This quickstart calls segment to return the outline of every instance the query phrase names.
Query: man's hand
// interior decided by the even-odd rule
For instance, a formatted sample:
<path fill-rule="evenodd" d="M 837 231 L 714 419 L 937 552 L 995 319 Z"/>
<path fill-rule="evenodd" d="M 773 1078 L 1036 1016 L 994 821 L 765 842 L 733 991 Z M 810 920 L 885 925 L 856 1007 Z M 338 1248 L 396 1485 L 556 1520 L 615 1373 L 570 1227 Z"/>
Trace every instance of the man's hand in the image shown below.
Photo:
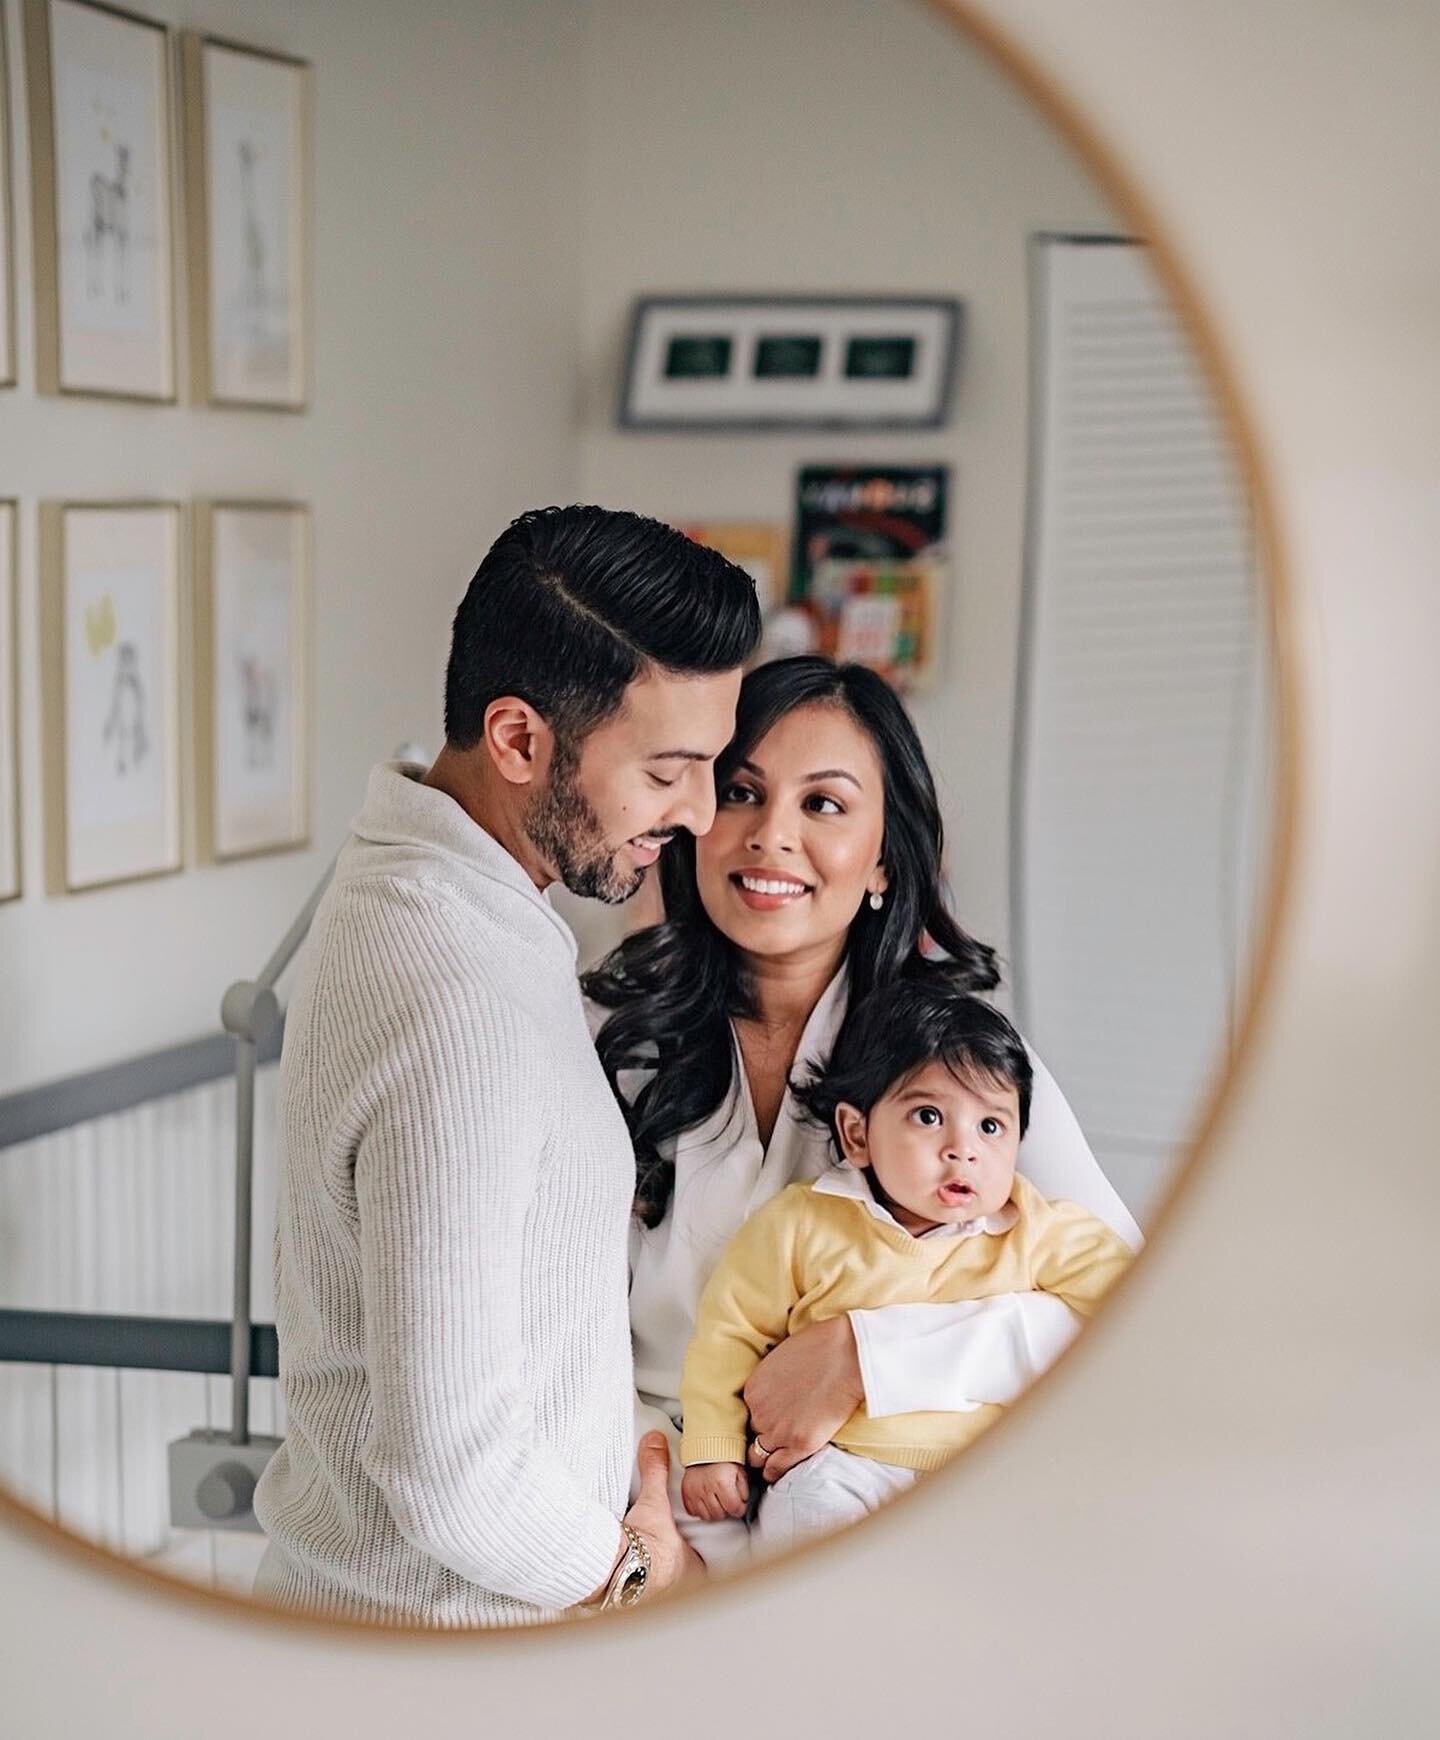
<path fill-rule="evenodd" d="M 640 1487 L 638 1496 L 624 1518 L 643 1538 L 651 1552 L 651 1566 L 647 1589 L 658 1590 L 667 1587 L 691 1572 L 703 1572 L 703 1563 L 697 1553 L 681 1537 L 676 1527 L 669 1497 L 670 1460 L 668 1442 L 660 1431 L 652 1431 L 642 1436 L 637 1454 Z"/>
<path fill-rule="evenodd" d="M 687 1513 L 696 1519 L 718 1521 L 727 1518 L 743 1518 L 747 1510 L 749 1497 L 749 1481 L 744 1465 L 734 1462 L 720 1462 L 692 1466 L 686 1469 L 682 1481 L 682 1495 Z"/>
<path fill-rule="evenodd" d="M 863 1403 L 864 1392 L 853 1331 L 847 1314 L 812 1325 L 780 1342 L 755 1368 L 744 1388 L 754 1439 L 748 1458 L 770 1484 L 825 1445 Z"/>

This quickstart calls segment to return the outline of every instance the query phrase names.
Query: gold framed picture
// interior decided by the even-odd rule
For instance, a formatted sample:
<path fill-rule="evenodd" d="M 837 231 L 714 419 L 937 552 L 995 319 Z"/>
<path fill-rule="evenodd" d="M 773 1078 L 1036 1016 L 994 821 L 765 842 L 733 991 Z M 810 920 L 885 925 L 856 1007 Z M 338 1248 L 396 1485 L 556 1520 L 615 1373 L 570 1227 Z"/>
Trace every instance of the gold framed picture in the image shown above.
<path fill-rule="evenodd" d="M 17 898 L 22 890 L 22 875 L 19 788 L 17 534 L 18 506 L 14 500 L 0 500 L 0 902 Z"/>
<path fill-rule="evenodd" d="M 14 264 L 8 68 L 5 18 L 0 10 L 0 387 L 16 384 L 16 349 L 14 307 Z"/>
<path fill-rule="evenodd" d="M 25 0 L 25 20 L 31 143 L 37 381 L 41 393 L 73 393 L 167 402 L 176 398 L 171 174 L 170 33 L 161 23 L 88 0 Z"/>
<path fill-rule="evenodd" d="M 181 507 L 174 502 L 84 503 L 44 502 L 40 519 L 42 661 L 45 721 L 46 879 L 50 893 L 64 893 L 178 871 L 183 861 L 180 762 L 181 662 Z"/>
<path fill-rule="evenodd" d="M 310 66 L 300 60 L 193 33 L 182 36 L 192 391 L 197 402 L 301 411 L 307 402 L 309 357 L 308 258 L 310 163 Z"/>
<path fill-rule="evenodd" d="M 310 513 L 305 505 L 285 502 L 206 501 L 195 504 L 194 517 L 197 822 L 201 856 L 216 861 L 303 847 L 309 842 L 309 769 Z"/>

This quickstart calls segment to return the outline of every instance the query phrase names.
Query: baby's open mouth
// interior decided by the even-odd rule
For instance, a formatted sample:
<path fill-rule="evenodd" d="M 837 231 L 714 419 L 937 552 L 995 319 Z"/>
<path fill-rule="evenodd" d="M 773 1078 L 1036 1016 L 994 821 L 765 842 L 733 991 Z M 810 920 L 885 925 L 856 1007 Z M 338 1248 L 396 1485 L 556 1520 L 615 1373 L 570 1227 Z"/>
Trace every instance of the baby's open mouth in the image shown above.
<path fill-rule="evenodd" d="M 974 1187 L 963 1180 L 948 1181 L 940 1187 L 940 1194 L 948 1200 L 956 1202 L 966 1202 L 972 1200 L 975 1195 Z"/>

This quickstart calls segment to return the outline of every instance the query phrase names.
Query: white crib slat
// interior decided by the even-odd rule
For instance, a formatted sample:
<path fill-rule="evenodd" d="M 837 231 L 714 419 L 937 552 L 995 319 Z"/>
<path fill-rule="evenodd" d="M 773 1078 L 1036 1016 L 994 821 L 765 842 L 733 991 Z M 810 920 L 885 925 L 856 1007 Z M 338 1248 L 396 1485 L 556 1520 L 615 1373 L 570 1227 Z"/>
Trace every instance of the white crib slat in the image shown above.
<path fill-rule="evenodd" d="M 48 1517 L 53 1508 L 51 1392 L 51 1368 L 38 1365 L 0 1364 L 0 1481 L 22 1501 Z"/>
<path fill-rule="evenodd" d="M 56 1383 L 58 1450 L 56 1513 L 61 1524 L 91 1539 L 109 1543 L 115 1531 L 114 1488 L 108 1465 L 114 1440 L 113 1397 L 108 1373 L 85 1368 L 60 1368 Z"/>
<path fill-rule="evenodd" d="M 115 1519 L 112 1542 L 118 1552 L 128 1551 L 127 1509 L 125 1499 L 125 1479 L 126 1457 L 123 1411 L 123 1372 L 117 1368 L 111 1373 L 114 1414 L 114 1447 L 111 1471 L 115 1497 Z"/>

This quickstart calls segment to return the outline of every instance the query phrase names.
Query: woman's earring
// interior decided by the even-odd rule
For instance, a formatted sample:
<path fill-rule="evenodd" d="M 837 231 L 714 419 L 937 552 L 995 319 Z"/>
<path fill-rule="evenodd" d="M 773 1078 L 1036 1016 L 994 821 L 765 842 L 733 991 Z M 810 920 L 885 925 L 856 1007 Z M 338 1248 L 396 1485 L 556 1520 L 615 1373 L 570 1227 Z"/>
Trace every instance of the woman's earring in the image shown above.
<path fill-rule="evenodd" d="M 878 891 L 873 891 L 869 896 L 869 905 L 872 910 L 879 911 L 883 906 L 883 894 Z"/>

